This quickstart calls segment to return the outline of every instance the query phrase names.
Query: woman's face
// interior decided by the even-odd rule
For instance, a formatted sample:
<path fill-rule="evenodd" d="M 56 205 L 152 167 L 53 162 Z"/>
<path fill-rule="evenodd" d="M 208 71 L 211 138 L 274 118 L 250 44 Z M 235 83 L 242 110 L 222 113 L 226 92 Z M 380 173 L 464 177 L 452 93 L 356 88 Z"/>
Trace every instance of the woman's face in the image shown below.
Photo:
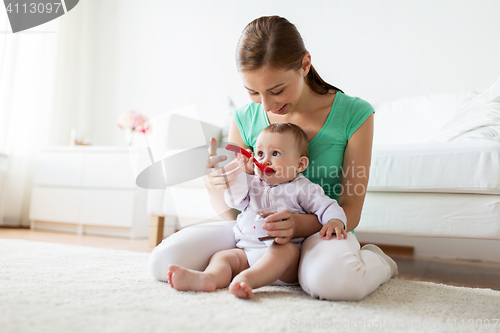
<path fill-rule="evenodd" d="M 305 82 L 301 72 L 302 71 L 277 69 L 265 66 L 257 70 L 242 72 L 241 75 L 244 86 L 247 90 L 251 100 L 256 103 L 260 103 L 266 112 L 271 112 L 277 114 L 285 114 L 290 112 L 298 102 L 301 96 Z"/>

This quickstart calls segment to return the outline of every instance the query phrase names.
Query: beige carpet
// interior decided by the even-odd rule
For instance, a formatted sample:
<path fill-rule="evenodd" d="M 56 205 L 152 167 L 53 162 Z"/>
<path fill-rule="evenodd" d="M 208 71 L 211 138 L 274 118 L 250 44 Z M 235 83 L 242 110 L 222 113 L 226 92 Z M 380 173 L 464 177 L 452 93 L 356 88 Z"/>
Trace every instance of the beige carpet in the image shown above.
<path fill-rule="evenodd" d="M 225 289 L 212 293 L 177 292 L 164 283 L 156 281 L 149 275 L 147 265 L 148 253 L 93 248 L 78 246 L 20 240 L 0 239 L 0 332 L 217 332 L 309 332 L 337 331 L 384 332 L 438 332 L 477 331 L 468 319 L 474 319 L 476 325 L 484 325 L 487 318 L 490 322 L 490 331 L 500 331 L 500 322 L 493 330 L 494 320 L 500 317 L 500 292 L 487 289 L 462 288 L 423 282 L 391 280 L 360 302 L 339 302 L 321 301 L 310 297 L 299 288 L 281 287 L 266 287 L 257 289 L 253 300 L 239 300 Z"/>

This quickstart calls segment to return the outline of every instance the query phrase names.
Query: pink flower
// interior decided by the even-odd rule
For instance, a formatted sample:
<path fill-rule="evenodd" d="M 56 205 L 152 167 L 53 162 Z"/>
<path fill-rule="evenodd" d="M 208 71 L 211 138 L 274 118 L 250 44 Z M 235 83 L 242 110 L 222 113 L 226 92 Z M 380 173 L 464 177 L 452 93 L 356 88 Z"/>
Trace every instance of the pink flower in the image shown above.
<path fill-rule="evenodd" d="M 132 130 L 130 131 L 138 131 L 144 133 L 149 133 L 151 130 L 151 126 L 147 121 L 148 119 L 144 116 L 135 111 L 132 110 L 125 113 L 121 114 L 118 120 L 118 126 L 122 129 L 127 128 Z"/>

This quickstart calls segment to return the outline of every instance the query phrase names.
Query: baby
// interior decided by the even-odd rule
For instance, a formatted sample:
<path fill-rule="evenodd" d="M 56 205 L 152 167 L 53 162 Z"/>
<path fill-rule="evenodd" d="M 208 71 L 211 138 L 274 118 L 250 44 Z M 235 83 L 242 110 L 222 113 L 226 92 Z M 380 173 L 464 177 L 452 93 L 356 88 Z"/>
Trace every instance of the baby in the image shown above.
<path fill-rule="evenodd" d="M 275 123 L 265 128 L 257 137 L 255 158 L 263 164 L 272 168 L 274 172 L 263 173 L 260 169 L 254 166 L 252 159 L 238 153 L 237 159 L 241 172 L 234 183 L 224 193 L 226 203 L 231 207 L 243 211 L 238 216 L 234 231 L 238 248 L 218 252 L 213 255 L 204 272 L 189 270 L 176 265 L 169 265 L 168 277 L 170 285 L 177 290 L 210 291 L 229 286 L 229 291 L 240 298 L 251 298 L 253 294 L 252 289 L 271 284 L 285 285 L 297 283 L 298 267 L 302 238 L 292 238 L 290 242 L 264 241 L 262 236 L 272 236 L 272 231 L 266 231 L 268 223 L 264 223 L 265 211 L 274 208 L 278 211 L 287 210 L 294 214 L 315 214 L 323 226 L 319 235 L 329 240 L 332 234 L 336 233 L 339 240 L 342 234 L 346 239 L 346 215 L 336 201 L 325 195 L 322 187 L 311 182 L 300 173 L 308 167 L 308 138 L 304 131 L 298 126 L 288 123 Z"/>

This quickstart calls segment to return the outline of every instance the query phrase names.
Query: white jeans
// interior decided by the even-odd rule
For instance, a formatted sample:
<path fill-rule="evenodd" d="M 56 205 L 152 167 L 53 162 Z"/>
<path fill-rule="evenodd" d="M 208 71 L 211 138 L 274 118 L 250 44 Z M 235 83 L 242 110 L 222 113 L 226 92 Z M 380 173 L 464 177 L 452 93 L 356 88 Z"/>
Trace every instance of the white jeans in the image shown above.
<path fill-rule="evenodd" d="M 322 299 L 343 301 L 354 300 L 360 300 L 391 278 L 389 265 L 379 255 L 367 250 L 360 250 L 360 246 L 354 234 L 349 231 L 347 239 L 338 240 L 334 238 L 328 241 L 320 238 L 318 232 L 306 238 L 302 245 L 298 276 L 301 287 L 313 297 Z M 235 248 L 235 239 L 232 229 L 236 221 L 224 221 L 193 226 L 183 229 L 163 240 L 161 244 L 154 248 L 149 259 L 149 269 L 154 278 L 161 281 L 167 281 L 167 269 L 170 264 L 176 264 L 191 269 L 202 271 L 206 268 L 212 255 L 218 251 Z"/>

